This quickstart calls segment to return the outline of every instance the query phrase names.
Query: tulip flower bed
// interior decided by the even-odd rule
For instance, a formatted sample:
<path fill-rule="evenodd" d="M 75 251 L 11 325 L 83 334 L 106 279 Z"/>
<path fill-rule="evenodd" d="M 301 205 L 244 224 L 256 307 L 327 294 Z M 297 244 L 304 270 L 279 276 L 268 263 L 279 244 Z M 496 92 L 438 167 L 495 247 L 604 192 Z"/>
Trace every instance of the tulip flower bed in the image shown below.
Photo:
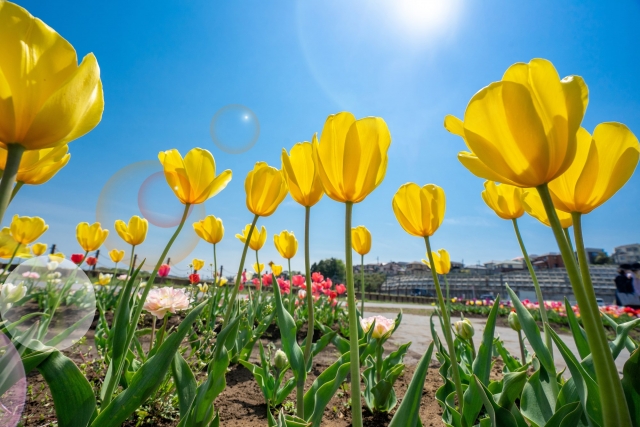
<path fill-rule="evenodd" d="M 327 116 L 320 134 L 281 151 L 280 169 L 258 160 L 244 179 L 247 224 L 236 236 L 242 248 L 236 276 L 229 280 L 216 274 L 208 285 L 200 279 L 206 260 L 194 259 L 189 268 L 190 287 L 155 286 L 156 277 L 167 278 L 172 267 L 164 263 L 179 244 L 178 236 L 192 232 L 212 247 L 213 273 L 218 271 L 217 246 L 225 235 L 223 220 L 213 215 L 194 221 L 190 210 L 222 192 L 232 178 L 231 170 L 218 171 L 212 152 L 194 147 L 183 156 L 176 148 L 156 154 L 167 184 L 184 210 L 155 263 L 135 260 L 150 231 L 148 219 L 137 215 L 109 224 L 80 222 L 75 233 L 80 252 L 67 257 L 60 253 L 45 254 L 47 245 L 36 242 L 50 228 L 43 218 L 15 215 L 0 233 L 0 256 L 11 266 L 16 259 L 24 260 L 9 274 L 0 274 L 0 426 L 49 424 L 61 427 L 106 427 L 154 425 L 204 427 L 266 425 L 273 427 L 365 426 L 412 427 L 440 424 L 456 427 L 523 427 L 527 426 L 638 427 L 640 422 L 640 346 L 632 332 L 640 327 L 638 312 L 598 308 L 583 239 L 582 218 L 611 198 L 630 178 L 640 158 L 640 143 L 625 125 L 613 122 L 597 124 L 592 134 L 581 127 L 590 91 L 580 76 L 561 78 L 549 60 L 537 59 L 509 66 L 501 80 L 482 88 L 470 100 L 462 120 L 447 115 L 444 128 L 462 138 L 467 148 L 458 158 L 473 174 L 486 180 L 482 198 L 500 218 L 510 221 L 532 279 L 538 301 L 545 301 L 516 220 L 526 212 L 541 221 L 556 238 L 578 307 L 553 303 L 546 310 L 524 301 L 505 285 L 512 305 L 449 304 L 447 275 L 451 267 L 449 252 L 431 249 L 446 212 L 445 190 L 436 184 L 403 183 L 390 202 L 399 225 L 410 235 L 423 239 L 437 295 L 437 311 L 424 320 L 433 337 L 415 364 L 407 362 L 411 343 L 388 344 L 403 319 L 363 318 L 364 304 L 357 304 L 352 252 L 359 254 L 361 268 L 374 240 L 366 227 L 352 225 L 353 212 L 384 181 L 392 135 L 382 117 L 359 118 L 346 111 Z M 13 2 L 0 1 L 0 167 L 0 222 L 24 184 L 42 185 L 69 161 L 67 144 L 91 131 L 100 122 L 104 106 L 100 70 L 94 54 L 88 54 L 78 66 L 74 48 L 54 30 Z M 344 238 L 345 284 L 339 284 L 310 271 L 312 209 L 325 195 L 344 210 Z M 293 199 L 304 222 L 304 275 L 291 275 L 291 259 L 298 256 L 298 239 L 286 229 L 274 235 L 273 243 L 283 264 L 259 262 L 268 234 L 261 221 L 274 214 L 287 195 Z M 123 248 L 109 248 L 115 268 L 91 283 L 82 267 L 97 265 L 96 255 L 110 233 L 113 227 Z M 518 335 L 521 354 L 512 356 L 494 330 L 501 311 Z M 473 343 L 474 328 L 469 319 L 451 320 L 456 308 L 487 314 L 479 347 Z M 550 325 L 557 319 L 565 319 L 578 352 L 575 355 Z M 614 362 L 624 350 L 630 354 L 620 375 Z M 557 371 L 554 356 L 563 358 L 571 377 Z"/>

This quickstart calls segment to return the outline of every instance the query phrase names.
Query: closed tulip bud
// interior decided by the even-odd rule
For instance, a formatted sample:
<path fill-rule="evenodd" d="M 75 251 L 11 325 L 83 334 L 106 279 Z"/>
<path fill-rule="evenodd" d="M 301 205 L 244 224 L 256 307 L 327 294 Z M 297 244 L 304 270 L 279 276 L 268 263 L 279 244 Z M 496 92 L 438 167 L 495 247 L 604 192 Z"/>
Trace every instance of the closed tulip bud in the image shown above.
<path fill-rule="evenodd" d="M 263 263 L 257 264 L 259 263 L 254 263 L 253 266 L 253 268 L 256 273 L 256 274 L 260 274 L 264 269 L 264 265 Z"/>
<path fill-rule="evenodd" d="M 70 154 L 68 154 L 68 145 L 63 145 L 57 147 L 38 150 L 26 151 L 23 155 L 21 159 L 16 179 L 17 182 L 30 185 L 39 185 L 48 181 L 67 164 L 70 158 Z M 4 148 L 0 148 L 0 169 L 4 170 L 6 166 L 7 152 Z"/>
<path fill-rule="evenodd" d="M 256 251 L 261 249 L 266 241 L 267 235 L 266 229 L 263 225 L 259 231 L 257 227 L 255 227 L 251 235 L 249 246 L 251 249 Z M 242 234 L 236 234 L 235 237 L 239 239 L 243 243 L 245 243 L 251 227 L 248 223 L 243 230 Z"/>
<path fill-rule="evenodd" d="M 18 5 L 8 2 L 0 2 L 0 38 L 3 48 L 0 58 L 0 68 L 3 80 L 0 98 L 0 146 L 5 147 L 9 144 L 19 144 L 27 150 L 36 150 L 63 145 L 88 133 L 100 122 L 104 105 L 100 72 L 96 58 L 92 53 L 86 55 L 78 67 L 76 52 L 72 45 L 50 27 Z"/>
<path fill-rule="evenodd" d="M 193 259 L 192 262 L 193 268 L 196 272 L 197 271 L 201 270 L 204 266 L 204 260 L 200 259 Z"/>
<path fill-rule="evenodd" d="M 294 233 L 285 230 L 278 234 L 274 234 L 274 243 L 276 248 L 281 256 L 286 259 L 291 259 L 296 255 L 298 247 L 298 243 Z"/>
<path fill-rule="evenodd" d="M 277 265 L 272 262 L 269 263 L 269 264 L 272 270 L 272 272 L 275 276 L 279 276 L 282 272 L 283 268 L 281 265 Z"/>
<path fill-rule="evenodd" d="M 218 286 L 221 286 L 219 287 L 226 285 L 228 283 L 228 279 L 225 277 L 220 277 L 218 280 Z"/>
<path fill-rule="evenodd" d="M 78 265 L 82 263 L 84 259 L 84 255 L 82 254 L 72 254 L 70 258 L 70 260 L 74 263 Z"/>
<path fill-rule="evenodd" d="M 473 325 L 470 320 L 465 318 L 465 319 L 455 322 L 454 325 L 456 332 L 459 336 L 466 340 L 470 340 L 473 336 L 475 331 Z"/>
<path fill-rule="evenodd" d="M 521 325 L 519 321 L 518 316 L 516 312 L 510 312 L 508 316 L 508 323 L 511 328 L 515 331 L 521 331 Z"/>
<path fill-rule="evenodd" d="M 543 59 L 534 59 L 529 63 L 516 63 L 506 71 L 501 81 L 492 83 L 475 94 L 467 106 L 463 121 L 452 116 L 445 117 L 445 127 L 449 132 L 461 136 L 470 151 L 459 152 L 459 161 L 476 176 L 489 180 L 518 186 L 524 188 L 536 187 L 554 180 L 568 169 L 576 154 L 576 137 L 588 103 L 588 88 L 581 77 L 572 76 L 561 79 L 552 63 Z"/>
<path fill-rule="evenodd" d="M 207 242 L 211 244 L 215 244 L 219 243 L 222 239 L 224 235 L 224 227 L 221 219 L 217 218 L 213 215 L 209 215 L 201 220 L 193 224 L 193 228 L 198 236 Z"/>
<path fill-rule="evenodd" d="M 78 242 L 83 249 L 88 252 L 94 251 L 100 248 L 106 239 L 109 233 L 107 229 L 102 229 L 101 224 L 98 222 L 90 225 L 86 222 L 80 222 L 76 229 L 76 237 Z"/>
<path fill-rule="evenodd" d="M 312 140 L 313 143 L 305 142 L 295 144 L 288 155 L 285 149 L 282 150 L 282 170 L 286 177 L 290 194 L 295 201 L 305 207 L 310 207 L 316 204 L 323 196 L 324 190 L 314 158 L 313 145 L 318 142 L 315 133 Z"/>
<path fill-rule="evenodd" d="M 507 220 L 520 218 L 524 213 L 524 208 L 522 204 L 522 189 L 508 184 L 502 184 L 498 185 L 492 181 L 486 181 L 484 184 L 485 189 L 481 194 L 484 201 L 500 218 Z"/>
<path fill-rule="evenodd" d="M 0 303 L 5 304 L 11 304 L 17 302 L 23 298 L 26 294 L 26 288 L 22 282 L 17 285 L 14 285 L 10 283 L 6 283 L 1 286 L 0 299 Z"/>
<path fill-rule="evenodd" d="M 279 349 L 278 349 L 275 354 L 274 359 L 274 366 L 275 366 L 277 370 L 281 371 L 286 367 L 288 363 L 288 359 L 285 352 Z"/>
<path fill-rule="evenodd" d="M 193 273 L 189 275 L 189 280 L 192 285 L 194 285 L 200 282 L 200 275 L 196 273 Z"/>
<path fill-rule="evenodd" d="M 31 250 L 34 256 L 40 256 L 44 254 L 47 251 L 48 247 L 46 244 L 42 243 L 36 243 L 31 246 Z"/>
<path fill-rule="evenodd" d="M 253 214 L 265 217 L 273 214 L 279 205 L 284 199 L 288 193 L 288 189 L 286 179 L 282 171 L 270 166 L 264 162 L 257 162 L 247 176 L 245 180 L 246 206 Z"/>
<path fill-rule="evenodd" d="M 384 119 L 377 117 L 368 117 L 357 120 L 350 112 L 342 112 L 337 114 L 329 116 L 325 122 L 319 142 L 313 144 L 317 168 L 326 194 L 335 201 L 344 202 L 358 203 L 365 199 L 384 179 L 387 166 L 387 154 L 391 141 L 391 136 Z"/>
<path fill-rule="evenodd" d="M 121 220 L 115 220 L 115 228 L 119 236 L 127 243 L 134 246 L 143 243 L 146 238 L 148 227 L 148 223 L 147 219 L 142 218 L 134 214 L 129 220 L 128 224 Z"/>
<path fill-rule="evenodd" d="M 369 231 L 366 227 L 362 226 L 358 226 L 351 229 L 352 243 L 352 247 L 358 254 L 363 255 L 368 254 L 371 248 L 371 235 Z"/>
<path fill-rule="evenodd" d="M 10 225 L 10 229 L 11 235 L 16 242 L 27 245 L 38 239 L 48 228 L 43 219 L 39 217 L 31 217 L 14 215 L 14 216 Z"/>
<path fill-rule="evenodd" d="M 578 131 L 576 156 L 570 167 L 560 176 L 549 184 L 549 188 L 555 207 L 559 210 L 570 213 L 577 212 L 584 214 L 589 213 L 607 201 L 627 182 L 634 172 L 640 156 L 640 146 L 637 138 L 626 126 L 620 123 L 602 123 L 596 126 L 592 137 L 583 127 Z"/>
<path fill-rule="evenodd" d="M 126 251 L 122 250 L 112 249 L 109 253 L 110 259 L 115 263 L 121 262 L 124 257 Z"/>
<path fill-rule="evenodd" d="M 169 265 L 167 264 L 162 264 L 159 269 L 157 274 L 158 274 L 159 277 L 167 277 L 169 274 L 171 269 Z"/>
<path fill-rule="evenodd" d="M 440 249 L 436 252 L 432 252 L 432 256 L 434 261 L 434 266 L 437 274 L 444 275 L 449 274 L 451 267 L 450 257 L 448 252 L 444 249 Z M 427 259 L 423 259 L 422 262 L 430 268 L 431 268 L 430 264 L 428 260 L 428 253 L 427 255 Z"/>
<path fill-rule="evenodd" d="M 92 256 L 88 256 L 85 261 L 87 265 L 91 266 L 95 266 L 97 263 L 97 258 Z"/>
<path fill-rule="evenodd" d="M 393 331 L 395 327 L 395 322 L 391 319 L 381 316 L 374 316 L 366 318 L 360 318 L 361 327 L 365 333 L 369 332 L 372 326 L 375 328 L 372 334 L 372 338 L 376 339 L 387 338 Z"/>
<path fill-rule="evenodd" d="M 176 149 L 160 152 L 158 156 L 163 168 L 166 181 L 180 202 L 184 204 L 200 204 L 222 191 L 232 178 L 232 170 L 226 170 L 216 177 L 216 166 L 214 158 L 209 151 L 201 148 L 194 148 L 187 153 L 184 159 Z"/>
<path fill-rule="evenodd" d="M 523 192 L 522 201 L 525 211 L 531 216 L 535 218 L 548 227 L 551 226 L 542 201 L 537 191 L 533 190 L 524 190 Z M 555 209 L 562 228 L 567 228 L 571 227 L 573 222 L 571 214 Z"/>
<path fill-rule="evenodd" d="M 205 283 L 203 284 L 198 284 L 197 287 L 201 293 L 205 294 L 207 293 L 209 288 L 207 284 Z"/>
<path fill-rule="evenodd" d="M 446 203 L 445 194 L 442 188 L 433 184 L 428 184 L 421 188 L 416 183 L 408 183 L 401 186 L 393 198 L 392 205 L 395 216 L 399 223 L 406 232 L 414 236 L 421 237 L 432 236 L 440 226 L 444 218 Z"/>

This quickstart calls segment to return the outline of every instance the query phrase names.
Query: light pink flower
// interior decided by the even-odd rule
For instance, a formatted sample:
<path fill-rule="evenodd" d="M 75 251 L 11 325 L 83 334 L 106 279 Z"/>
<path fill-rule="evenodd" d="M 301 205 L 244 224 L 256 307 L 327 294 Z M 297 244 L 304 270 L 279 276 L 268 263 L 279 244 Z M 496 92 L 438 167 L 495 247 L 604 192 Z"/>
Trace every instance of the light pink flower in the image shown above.
<path fill-rule="evenodd" d="M 374 330 L 372 334 L 372 338 L 379 339 L 385 337 L 392 332 L 395 326 L 395 322 L 392 320 L 382 316 L 374 316 L 366 318 L 361 318 L 360 321 L 362 328 L 365 333 L 369 332 L 375 320 Z"/>
<path fill-rule="evenodd" d="M 183 289 L 178 289 L 170 287 L 164 287 L 157 289 L 152 289 L 149 293 L 143 306 L 144 309 L 159 319 L 163 319 L 167 312 L 174 313 L 179 310 L 184 310 L 188 309 L 190 303 L 190 299 L 184 291 Z"/>

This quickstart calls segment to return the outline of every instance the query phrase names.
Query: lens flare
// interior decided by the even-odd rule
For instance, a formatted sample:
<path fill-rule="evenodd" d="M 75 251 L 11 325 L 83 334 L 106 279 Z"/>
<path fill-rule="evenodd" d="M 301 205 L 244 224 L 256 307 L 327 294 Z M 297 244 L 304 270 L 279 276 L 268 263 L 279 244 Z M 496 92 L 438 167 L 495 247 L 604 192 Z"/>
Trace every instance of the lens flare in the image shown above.
<path fill-rule="evenodd" d="M 0 426 L 5 427 L 16 427 L 20 421 L 26 399 L 26 393 L 27 383 L 24 368 L 19 354 L 7 336 L 0 332 Z"/>
<path fill-rule="evenodd" d="M 238 104 L 232 104 L 224 107 L 217 111 L 211 120 L 210 129 L 211 138 L 217 147 L 223 151 L 230 154 L 239 154 L 247 151 L 253 147 L 259 138 L 260 132 L 260 124 L 257 116 L 252 110 L 245 106 Z"/>

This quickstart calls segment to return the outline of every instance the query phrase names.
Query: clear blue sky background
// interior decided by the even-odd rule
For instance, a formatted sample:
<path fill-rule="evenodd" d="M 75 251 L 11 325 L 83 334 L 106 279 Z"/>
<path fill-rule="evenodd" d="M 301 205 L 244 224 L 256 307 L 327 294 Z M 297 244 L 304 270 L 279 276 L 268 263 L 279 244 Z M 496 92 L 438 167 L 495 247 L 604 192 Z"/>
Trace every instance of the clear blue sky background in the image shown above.
<path fill-rule="evenodd" d="M 481 201 L 482 183 L 459 164 L 455 154 L 464 148 L 462 141 L 446 132 L 442 125 L 445 114 L 462 115 L 469 98 L 482 87 L 500 78 L 509 65 L 536 57 L 548 58 L 562 75 L 583 75 L 590 89 L 590 101 L 584 124 L 589 131 L 602 121 L 621 121 L 640 134 L 639 31 L 640 6 L 634 1 L 605 2 L 585 1 L 561 2 L 464 1 L 369 0 L 190 2 L 122 1 L 99 2 L 30 0 L 19 3 L 58 31 L 74 45 L 80 57 L 94 51 L 100 64 L 106 104 L 103 120 L 93 132 L 70 145 L 70 164 L 45 186 L 23 188 L 8 212 L 43 216 L 51 226 L 42 241 L 56 244 L 66 254 L 80 251 L 73 234 L 78 221 L 96 221 L 96 207 L 101 190 L 115 173 L 133 163 L 156 159 L 159 151 L 175 147 L 183 153 L 196 146 L 212 150 L 220 170 L 230 168 L 235 176 L 226 190 L 206 203 L 206 212 L 223 218 L 227 233 L 219 248 L 219 260 L 229 274 L 237 268 L 242 245 L 233 235 L 252 219 L 244 204 L 243 178 L 257 160 L 280 166 L 280 151 L 319 132 L 327 115 L 347 109 L 359 117 L 373 115 L 385 118 L 393 137 L 386 179 L 376 191 L 355 208 L 354 225 L 365 224 L 373 233 L 373 246 L 367 262 L 412 261 L 424 257 L 424 242 L 405 233 L 395 220 L 391 207 L 392 194 L 405 182 L 436 183 L 445 189 L 447 196 L 446 220 L 433 239 L 434 246 L 448 248 L 453 259 L 469 264 L 520 256 L 510 223 L 497 218 Z M 638 172 L 612 200 L 585 218 L 586 245 L 611 251 L 617 245 L 639 242 L 640 176 Z M 238 155 L 227 154 L 214 146 L 208 129 L 214 113 L 227 104 L 243 104 L 256 113 L 260 123 L 260 137 L 253 149 Z M 312 260 L 344 256 L 343 205 L 325 198 L 312 210 Z M 304 210 L 288 197 L 273 216 L 260 220 L 270 234 L 261 259 L 279 261 L 271 235 L 286 228 L 303 237 Z M 529 218 L 522 218 L 523 235 L 531 253 L 558 251 L 549 229 Z M 134 180 L 121 179 L 109 214 L 124 217 L 136 213 L 136 205 L 127 201 L 125 195 L 138 188 Z M 190 254 L 173 254 L 210 260 L 211 248 L 201 241 Z M 176 203 L 160 188 L 156 200 Z M 293 261 L 294 270 L 303 268 L 301 252 Z M 164 244 L 151 239 L 142 253 Z M 189 225 L 184 232 L 188 241 L 193 232 Z M 176 272 L 185 271 L 186 261 L 177 266 Z"/>

